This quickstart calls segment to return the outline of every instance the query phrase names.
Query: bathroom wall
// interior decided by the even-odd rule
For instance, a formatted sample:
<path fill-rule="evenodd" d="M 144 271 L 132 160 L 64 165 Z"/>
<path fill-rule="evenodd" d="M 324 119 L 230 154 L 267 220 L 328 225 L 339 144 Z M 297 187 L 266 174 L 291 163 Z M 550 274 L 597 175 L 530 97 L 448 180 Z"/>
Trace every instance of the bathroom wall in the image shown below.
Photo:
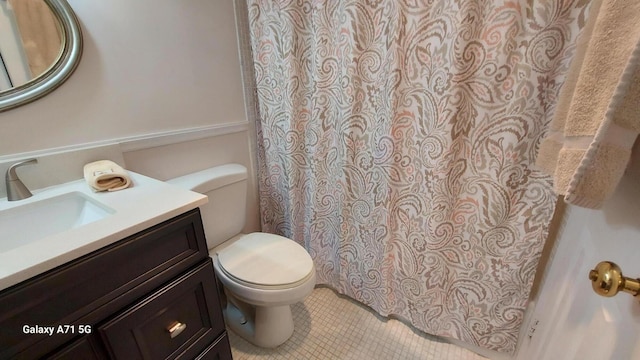
<path fill-rule="evenodd" d="M 32 104 L 0 114 L 2 137 L 0 144 L 0 155 L 156 132 L 184 128 L 241 121 L 245 120 L 233 7 L 232 1 L 193 0 L 189 1 L 147 0 L 128 1 L 124 0 L 94 1 L 69 0 L 82 25 L 84 45 L 81 63 L 70 79 L 57 90 Z"/>
<path fill-rule="evenodd" d="M 130 170 L 165 179 L 231 161 L 242 163 L 249 168 L 253 180 L 251 145 L 251 127 L 245 112 L 233 2 L 202 0 L 179 1 L 165 0 L 127 0 L 94 1 L 68 0 L 77 15 L 82 27 L 84 42 L 82 59 L 77 69 L 63 85 L 47 96 L 21 107 L 0 113 L 0 164 L 29 156 L 45 157 L 50 153 L 68 153 L 71 158 L 84 149 L 92 149 L 94 157 L 99 156 L 101 147 L 108 148 L 104 156 L 112 154 L 113 146 L 120 146 L 125 164 Z M 257 206 L 254 180 L 249 193 L 249 222 L 246 230 L 258 229 Z M 44 176 L 35 165 L 32 169 L 23 168 L 24 180 L 29 186 L 29 175 Z"/>

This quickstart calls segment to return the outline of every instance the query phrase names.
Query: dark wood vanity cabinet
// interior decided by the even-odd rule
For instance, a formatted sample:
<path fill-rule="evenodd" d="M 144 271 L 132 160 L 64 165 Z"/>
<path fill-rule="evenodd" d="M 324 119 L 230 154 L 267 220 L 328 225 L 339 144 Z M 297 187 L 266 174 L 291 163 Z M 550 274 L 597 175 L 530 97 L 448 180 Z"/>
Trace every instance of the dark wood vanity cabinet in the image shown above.
<path fill-rule="evenodd" d="M 154 359 L 231 359 L 231 352 L 223 321 L 217 286 L 212 263 L 209 257 L 199 210 L 195 209 L 0 292 L 0 359 Z"/>

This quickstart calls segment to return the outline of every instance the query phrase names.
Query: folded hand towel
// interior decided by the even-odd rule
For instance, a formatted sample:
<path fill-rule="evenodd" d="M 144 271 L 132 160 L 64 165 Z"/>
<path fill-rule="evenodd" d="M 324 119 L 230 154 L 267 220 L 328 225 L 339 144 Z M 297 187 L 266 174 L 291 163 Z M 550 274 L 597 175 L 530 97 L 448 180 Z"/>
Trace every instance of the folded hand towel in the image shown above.
<path fill-rule="evenodd" d="M 115 163 L 109 160 L 102 160 L 89 163 L 84 166 L 84 178 L 94 191 L 115 191 L 128 188 L 132 183 L 127 171 Z"/>
<path fill-rule="evenodd" d="M 596 0 L 593 5 L 594 11 L 584 29 L 587 37 L 582 39 L 559 99 L 549 136 L 542 142 L 536 163 L 546 172 L 554 177 L 554 186 L 557 193 L 565 196 L 565 201 L 578 206 L 598 209 L 614 191 L 622 176 L 629 160 L 633 144 L 640 131 L 640 107 L 637 102 L 640 95 L 640 27 L 636 24 L 640 14 L 640 3 L 636 0 Z"/>

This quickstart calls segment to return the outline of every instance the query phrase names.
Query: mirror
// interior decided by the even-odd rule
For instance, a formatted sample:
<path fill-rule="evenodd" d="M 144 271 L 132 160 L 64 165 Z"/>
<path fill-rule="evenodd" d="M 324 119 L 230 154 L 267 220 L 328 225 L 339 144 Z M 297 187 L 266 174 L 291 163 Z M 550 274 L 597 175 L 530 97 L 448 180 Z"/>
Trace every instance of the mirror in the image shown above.
<path fill-rule="evenodd" d="M 0 0 L 0 112 L 28 103 L 49 93 L 65 81 L 77 67 L 81 56 L 82 46 L 82 38 L 79 24 L 67 0 Z"/>

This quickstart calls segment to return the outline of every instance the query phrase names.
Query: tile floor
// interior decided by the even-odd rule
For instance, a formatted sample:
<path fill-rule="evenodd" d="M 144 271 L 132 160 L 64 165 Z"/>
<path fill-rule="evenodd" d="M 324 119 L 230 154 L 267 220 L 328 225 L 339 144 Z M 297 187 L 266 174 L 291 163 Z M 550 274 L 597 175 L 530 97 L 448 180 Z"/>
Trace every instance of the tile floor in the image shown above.
<path fill-rule="evenodd" d="M 294 334 L 286 343 L 274 349 L 264 349 L 253 346 L 229 330 L 229 335 L 234 360 L 255 359 L 296 360 L 319 359 L 358 360 L 381 359 L 388 360 L 395 359 L 408 360 L 412 359 L 429 360 L 486 360 L 486 358 L 432 336 L 418 333 L 399 321 L 380 317 L 368 308 L 343 296 L 339 296 L 331 289 L 321 287 L 315 289 L 305 301 L 292 306 L 295 327 Z"/>

